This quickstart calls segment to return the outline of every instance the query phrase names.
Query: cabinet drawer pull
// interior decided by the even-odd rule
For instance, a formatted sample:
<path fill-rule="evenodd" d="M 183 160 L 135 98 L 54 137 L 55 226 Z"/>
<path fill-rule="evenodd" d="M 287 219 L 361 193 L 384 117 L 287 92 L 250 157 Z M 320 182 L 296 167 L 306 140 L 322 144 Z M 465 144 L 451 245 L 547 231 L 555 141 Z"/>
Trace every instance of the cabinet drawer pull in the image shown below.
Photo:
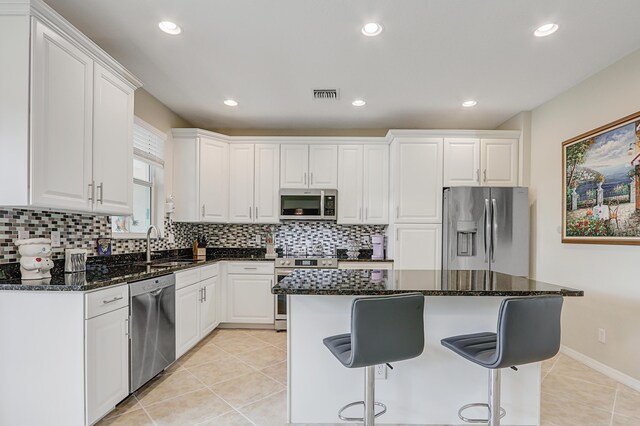
<path fill-rule="evenodd" d="M 103 300 L 103 304 L 109 304 L 115 302 L 124 298 L 123 296 L 116 296 L 109 300 Z"/>
<path fill-rule="evenodd" d="M 245 270 L 256 270 L 259 268 L 255 267 L 244 267 Z"/>

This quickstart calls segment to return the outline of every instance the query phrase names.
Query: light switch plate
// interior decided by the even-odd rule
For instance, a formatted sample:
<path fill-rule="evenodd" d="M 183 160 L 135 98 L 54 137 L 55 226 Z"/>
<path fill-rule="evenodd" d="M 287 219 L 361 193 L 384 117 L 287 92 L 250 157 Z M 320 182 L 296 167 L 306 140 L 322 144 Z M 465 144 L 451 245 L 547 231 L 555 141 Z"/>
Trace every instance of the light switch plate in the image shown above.
<path fill-rule="evenodd" d="M 50 235 L 51 242 L 51 246 L 54 247 L 60 247 L 61 245 L 61 236 L 60 231 L 52 231 Z"/>
<path fill-rule="evenodd" d="M 261 243 L 261 236 L 258 234 L 256 234 L 255 239 L 256 244 L 260 245 Z"/>
<path fill-rule="evenodd" d="M 28 239 L 30 234 L 28 230 L 19 230 L 18 233 L 18 239 Z"/>

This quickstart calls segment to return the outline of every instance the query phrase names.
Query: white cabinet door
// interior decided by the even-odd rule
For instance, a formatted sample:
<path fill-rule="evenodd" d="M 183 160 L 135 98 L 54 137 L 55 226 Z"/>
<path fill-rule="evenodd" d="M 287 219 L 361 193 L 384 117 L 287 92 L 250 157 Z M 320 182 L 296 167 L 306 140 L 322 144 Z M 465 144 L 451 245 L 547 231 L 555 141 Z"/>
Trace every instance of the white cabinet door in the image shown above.
<path fill-rule="evenodd" d="M 274 321 L 274 296 L 271 292 L 271 288 L 273 281 L 273 277 L 268 275 L 251 275 L 229 274 L 227 280 L 227 294 L 228 298 L 227 307 L 227 321 L 234 323 L 272 324 Z"/>
<path fill-rule="evenodd" d="M 132 213 L 133 201 L 132 171 L 133 165 L 133 99 L 133 90 L 119 78 L 99 65 L 95 63 L 94 70 L 93 155 L 93 179 L 96 185 L 96 198 L 94 210 L 103 213 L 127 215 Z"/>
<path fill-rule="evenodd" d="M 229 147 L 229 222 L 240 223 L 250 223 L 254 221 L 254 144 L 231 144 Z"/>
<path fill-rule="evenodd" d="M 363 222 L 363 145 L 340 145 L 338 151 L 338 212 L 337 222 L 340 224 L 359 224 Z"/>
<path fill-rule="evenodd" d="M 254 216 L 254 222 L 261 223 L 278 223 L 280 211 L 279 183 L 280 169 L 280 146 L 276 144 L 255 144 L 255 160 L 254 205 L 255 209 Z"/>
<path fill-rule="evenodd" d="M 482 178 L 484 186 L 518 186 L 518 147 L 519 141 L 516 139 L 481 139 Z"/>
<path fill-rule="evenodd" d="M 31 154 L 32 158 L 31 173 L 31 202 L 37 206 L 59 208 L 82 211 L 91 211 L 92 156 L 93 70 L 93 60 L 54 31 L 47 27 L 38 20 L 34 20 L 32 39 L 33 46 L 32 65 L 31 116 L 32 120 L 31 135 Z"/>
<path fill-rule="evenodd" d="M 308 188 L 309 145 L 299 145 L 281 145 L 280 178 L 280 188 Z"/>
<path fill-rule="evenodd" d="M 476 186 L 480 185 L 480 139 L 455 138 L 449 139 L 444 139 L 444 186 Z"/>
<path fill-rule="evenodd" d="M 363 203 L 364 207 L 363 219 L 363 223 L 368 224 L 389 224 L 389 145 L 364 145 Z M 339 211 L 342 206 L 339 203 Z"/>
<path fill-rule="evenodd" d="M 227 143 L 218 141 L 204 137 L 200 137 L 199 154 L 199 183 L 200 213 L 201 221 L 206 222 L 226 222 L 228 219 L 229 187 L 229 147 Z"/>
<path fill-rule="evenodd" d="M 395 244 L 394 265 L 394 269 L 406 270 L 415 269 L 441 269 L 441 224 L 425 224 L 423 225 L 397 225 L 395 228 L 396 239 Z"/>
<path fill-rule="evenodd" d="M 203 280 L 199 285 L 202 290 L 202 298 L 200 314 L 200 336 L 203 337 L 210 333 L 217 326 L 217 298 L 218 276 L 216 276 Z"/>
<path fill-rule="evenodd" d="M 201 300 L 202 296 L 200 283 L 197 283 L 176 291 L 175 331 L 176 333 L 176 359 L 184 354 L 200 340 L 200 320 Z"/>
<path fill-rule="evenodd" d="M 395 223 L 441 223 L 442 188 L 443 142 L 442 138 L 399 138 L 395 147 L 396 151 L 395 177 L 396 181 L 395 188 Z"/>
<path fill-rule="evenodd" d="M 337 188 L 338 182 L 337 174 L 338 164 L 338 145 L 309 145 L 309 188 L 332 189 Z"/>
<path fill-rule="evenodd" d="M 115 405 L 129 394 L 129 341 L 127 333 L 128 306 L 93 318 L 86 321 L 85 333 L 86 351 L 86 370 L 87 424 L 91 424 L 113 409 Z"/>

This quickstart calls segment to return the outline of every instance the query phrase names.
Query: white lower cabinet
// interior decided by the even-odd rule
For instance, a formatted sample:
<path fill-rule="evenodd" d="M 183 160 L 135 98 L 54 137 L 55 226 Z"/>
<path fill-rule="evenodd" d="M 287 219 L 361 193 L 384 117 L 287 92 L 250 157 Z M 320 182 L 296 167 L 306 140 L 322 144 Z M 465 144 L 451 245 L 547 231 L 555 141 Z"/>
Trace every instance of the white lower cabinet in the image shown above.
<path fill-rule="evenodd" d="M 227 322 L 234 323 L 274 324 L 274 297 L 271 292 L 271 288 L 273 284 L 273 275 L 229 274 L 227 277 Z"/>
<path fill-rule="evenodd" d="M 394 269 L 406 270 L 425 269 L 440 269 L 441 265 L 441 224 L 420 224 L 406 225 L 395 225 L 395 236 Z"/>
<path fill-rule="evenodd" d="M 204 337 L 216 328 L 219 323 L 219 278 L 217 266 L 207 266 L 176 273 L 176 307 L 175 316 L 176 338 L 176 359 L 181 356 L 194 346 Z"/>
<path fill-rule="evenodd" d="M 92 424 L 113 409 L 117 403 L 126 398 L 129 393 L 129 353 L 128 320 L 129 316 L 128 307 L 124 307 L 108 313 L 86 320 L 85 332 L 86 348 L 86 406 L 87 424 Z"/>

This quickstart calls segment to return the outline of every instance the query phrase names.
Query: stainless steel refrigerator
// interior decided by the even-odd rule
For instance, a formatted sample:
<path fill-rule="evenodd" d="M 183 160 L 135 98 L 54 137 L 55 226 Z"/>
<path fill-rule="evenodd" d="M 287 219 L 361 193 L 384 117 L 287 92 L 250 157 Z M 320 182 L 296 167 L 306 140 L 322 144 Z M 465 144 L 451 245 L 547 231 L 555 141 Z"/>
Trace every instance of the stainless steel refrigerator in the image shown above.
<path fill-rule="evenodd" d="M 520 187 L 452 187 L 444 189 L 443 202 L 443 251 L 442 256 L 443 270 L 485 270 L 505 273 L 518 276 L 529 276 L 529 222 L 528 189 Z"/>

